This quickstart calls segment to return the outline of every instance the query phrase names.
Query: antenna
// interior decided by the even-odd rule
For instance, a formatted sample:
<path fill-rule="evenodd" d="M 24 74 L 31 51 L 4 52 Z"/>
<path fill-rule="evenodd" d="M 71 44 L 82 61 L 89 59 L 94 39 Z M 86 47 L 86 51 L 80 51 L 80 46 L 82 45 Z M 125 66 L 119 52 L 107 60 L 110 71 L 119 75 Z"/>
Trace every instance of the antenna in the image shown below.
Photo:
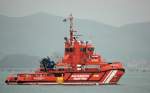
<path fill-rule="evenodd" d="M 74 38 L 72 37 L 74 36 L 73 33 L 74 35 L 73 31 L 74 33 L 73 26 L 73 17 L 71 13 L 69 17 L 70 25 L 70 39 L 71 45 Z"/>
<path fill-rule="evenodd" d="M 76 32 L 73 28 L 73 19 L 74 19 L 71 13 L 69 16 L 69 17 L 64 19 L 63 22 L 66 22 L 68 19 L 70 23 L 70 30 L 69 28 L 70 34 L 70 42 L 72 46 L 72 42 L 74 39 L 74 32 Z"/>

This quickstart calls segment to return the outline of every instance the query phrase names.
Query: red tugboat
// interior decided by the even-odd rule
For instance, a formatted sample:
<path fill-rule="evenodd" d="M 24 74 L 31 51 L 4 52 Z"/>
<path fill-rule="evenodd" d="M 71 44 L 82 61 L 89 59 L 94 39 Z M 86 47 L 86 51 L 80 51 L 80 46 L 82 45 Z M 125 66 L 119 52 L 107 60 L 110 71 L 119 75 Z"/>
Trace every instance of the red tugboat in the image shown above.
<path fill-rule="evenodd" d="M 95 85 L 112 84 L 116 84 L 123 75 L 125 72 L 125 70 L 120 62 L 116 62 L 108 63 L 103 60 L 102 60 L 101 56 L 95 53 L 94 50 L 94 46 L 91 44 L 87 42 L 84 42 L 80 40 L 78 40 L 74 34 L 74 32 L 76 32 L 73 28 L 73 16 L 71 15 L 66 19 L 63 21 L 69 20 L 70 22 L 70 36 L 69 38 L 65 37 L 65 46 L 64 57 L 56 63 L 49 58 L 50 57 L 44 58 L 42 59 L 40 63 L 40 69 L 36 71 L 33 73 L 20 73 L 16 75 L 9 75 L 6 80 L 5 83 L 9 85 L 12 84 L 21 84 L 19 85 L 28 84 L 40 84 L 59 85 L 57 84 L 66 85 Z"/>

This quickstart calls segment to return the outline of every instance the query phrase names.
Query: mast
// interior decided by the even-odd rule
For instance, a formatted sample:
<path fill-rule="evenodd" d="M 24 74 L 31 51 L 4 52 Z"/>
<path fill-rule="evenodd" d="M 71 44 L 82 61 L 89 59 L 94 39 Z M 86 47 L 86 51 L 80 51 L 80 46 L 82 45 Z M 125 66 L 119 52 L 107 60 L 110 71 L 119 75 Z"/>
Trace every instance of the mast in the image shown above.
<path fill-rule="evenodd" d="M 74 32 L 75 32 L 73 28 L 73 17 L 71 13 L 69 16 L 69 17 L 64 19 L 63 22 L 67 22 L 65 21 L 69 20 L 70 28 L 69 27 L 70 37 L 69 39 L 71 46 L 74 39 Z"/>
<path fill-rule="evenodd" d="M 69 17 L 70 25 L 70 42 L 72 46 L 72 42 L 74 38 L 73 35 L 74 30 L 73 29 L 73 17 L 71 13 Z"/>

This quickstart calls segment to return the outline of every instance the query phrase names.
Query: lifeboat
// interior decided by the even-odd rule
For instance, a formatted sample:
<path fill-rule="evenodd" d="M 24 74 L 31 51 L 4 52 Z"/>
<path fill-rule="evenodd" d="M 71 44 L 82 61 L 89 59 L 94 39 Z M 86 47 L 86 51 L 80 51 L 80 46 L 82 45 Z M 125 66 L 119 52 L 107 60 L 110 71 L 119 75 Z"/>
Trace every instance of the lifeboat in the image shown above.
<path fill-rule="evenodd" d="M 117 84 L 121 77 L 124 75 L 125 71 L 124 67 L 123 67 L 122 63 L 118 62 L 105 62 L 99 54 L 95 53 L 95 48 L 92 44 L 87 41 L 85 42 L 76 38 L 80 35 L 76 35 L 73 33 L 78 32 L 73 29 L 73 19 L 74 19 L 72 15 L 69 16 L 69 17 L 63 20 L 64 21 L 69 21 L 70 23 L 70 28 L 69 30 L 70 34 L 69 38 L 67 37 L 64 38 L 65 42 L 64 43 L 65 50 L 64 48 L 64 55 L 62 59 L 58 60 L 58 62 L 55 62 L 48 57 L 47 58 L 43 58 L 40 62 L 40 69 L 36 70 L 35 72 L 29 73 L 19 73 L 15 75 L 8 75 L 8 76 L 5 81 L 6 84 L 11 85 L 17 84 L 18 85 L 26 85 L 24 84 L 31 85 L 43 85 L 41 84 L 48 85 L 102 85 L 109 84 L 107 85 Z"/>

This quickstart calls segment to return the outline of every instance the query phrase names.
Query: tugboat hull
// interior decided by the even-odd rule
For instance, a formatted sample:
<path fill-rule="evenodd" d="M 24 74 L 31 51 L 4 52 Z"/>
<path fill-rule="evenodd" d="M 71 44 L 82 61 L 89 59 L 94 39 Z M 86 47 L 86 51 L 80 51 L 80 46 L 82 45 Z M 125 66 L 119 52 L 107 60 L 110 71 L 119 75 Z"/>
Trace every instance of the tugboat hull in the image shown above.
<path fill-rule="evenodd" d="M 76 72 L 65 73 L 63 76 L 55 77 L 52 75 L 53 76 L 48 76 L 48 74 L 44 73 L 25 74 L 21 74 L 16 77 L 12 76 L 13 77 L 8 77 L 6 81 L 5 80 L 6 84 L 11 85 L 102 85 L 109 84 L 114 85 L 112 84 L 117 84 L 117 83 L 124 73 L 124 72 L 123 68 L 121 71 L 121 69 L 119 70 L 112 70 L 97 72 L 96 73 L 90 72 L 86 73 L 88 72 L 78 72 L 74 73 Z M 20 76 L 23 75 L 22 77 Z"/>

